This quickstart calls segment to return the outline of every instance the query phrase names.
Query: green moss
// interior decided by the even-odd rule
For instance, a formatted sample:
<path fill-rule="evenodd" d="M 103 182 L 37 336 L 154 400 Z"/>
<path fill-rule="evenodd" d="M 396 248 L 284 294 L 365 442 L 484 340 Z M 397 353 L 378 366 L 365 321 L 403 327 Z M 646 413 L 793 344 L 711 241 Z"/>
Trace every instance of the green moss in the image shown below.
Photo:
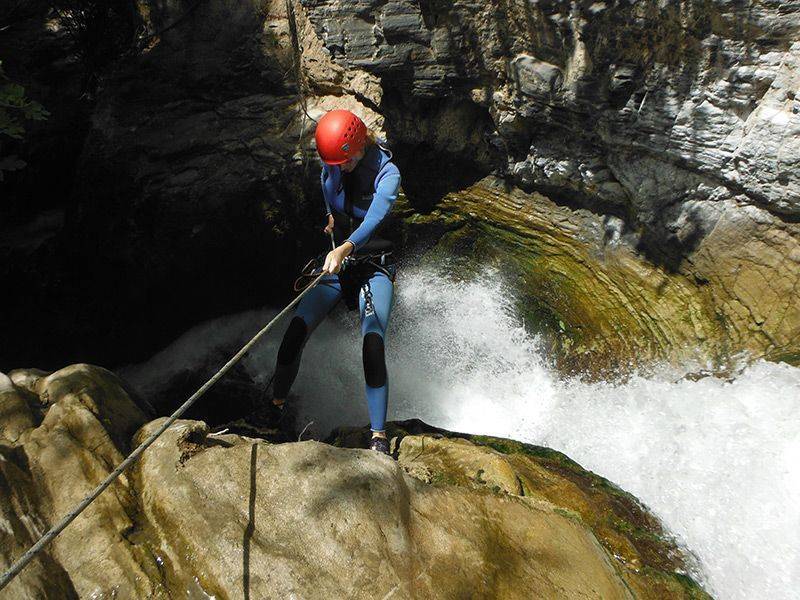
<path fill-rule="evenodd" d="M 459 480 L 451 474 L 440 472 L 434 472 L 431 477 L 431 484 L 438 485 L 459 485 Z"/>
<path fill-rule="evenodd" d="M 549 448 L 524 443 L 504 438 L 499 438 L 491 436 L 475 435 L 470 435 L 470 440 L 481 445 L 488 446 L 504 454 L 514 454 L 521 453 L 539 459 L 543 459 L 569 469 L 577 473 L 590 473 L 582 468 L 581 466 L 562 453 Z"/>
<path fill-rule="evenodd" d="M 800 353 L 796 352 L 778 352 L 767 355 L 768 360 L 776 362 L 784 362 L 790 365 L 800 367 Z"/>
<path fill-rule="evenodd" d="M 577 523 L 585 527 L 586 525 L 580 515 L 576 512 L 560 507 L 554 507 L 553 512 L 565 517 L 572 521 Z"/>
<path fill-rule="evenodd" d="M 677 584 L 684 593 L 685 597 L 691 600 L 711 600 L 712 598 L 693 578 L 683 573 L 675 571 L 676 572 L 667 573 L 654 569 L 648 566 L 644 566 L 641 571 L 641 575 L 648 579 L 660 582 Z"/>
<path fill-rule="evenodd" d="M 611 525 L 614 529 L 627 536 L 639 540 L 662 544 L 667 541 L 665 536 L 656 534 L 652 531 L 637 527 L 626 520 L 618 518 L 615 516 L 610 516 L 609 520 Z"/>
<path fill-rule="evenodd" d="M 579 356 L 597 345 L 591 341 L 590 333 L 599 329 L 588 324 L 584 312 L 574 308 L 577 299 L 582 297 L 583 291 L 575 288 L 575 281 L 581 282 L 586 273 L 572 271 L 584 268 L 581 264 L 564 256 L 553 255 L 552 250 L 546 251 L 537 237 L 522 233 L 512 227 L 504 227 L 502 222 L 492 222 L 463 217 L 459 222 L 442 212 L 442 221 L 458 225 L 443 234 L 432 249 L 424 255 L 421 264 L 435 266 L 447 265 L 447 270 L 458 278 L 468 280 L 477 278 L 487 264 L 495 264 L 506 281 L 511 308 L 521 317 L 528 330 L 541 336 L 548 353 L 565 364 L 570 361 L 566 357 Z M 572 313 L 581 313 L 581 318 L 576 318 Z"/>
<path fill-rule="evenodd" d="M 473 481 L 474 481 L 479 484 L 484 485 L 488 482 L 482 478 L 482 474 L 485 472 L 484 469 L 478 469 L 475 476 L 474 475 Z"/>
<path fill-rule="evenodd" d="M 676 572 L 671 575 L 681 585 L 687 594 L 687 596 L 693 600 L 707 600 L 711 599 L 711 596 L 703 590 L 701 586 L 692 578 L 685 574 Z"/>

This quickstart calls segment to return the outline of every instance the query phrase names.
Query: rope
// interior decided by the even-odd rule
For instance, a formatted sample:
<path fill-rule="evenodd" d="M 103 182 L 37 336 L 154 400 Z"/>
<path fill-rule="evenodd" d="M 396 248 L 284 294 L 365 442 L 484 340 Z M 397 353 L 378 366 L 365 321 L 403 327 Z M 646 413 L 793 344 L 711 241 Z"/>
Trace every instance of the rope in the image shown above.
<path fill-rule="evenodd" d="M 300 275 L 296 279 L 293 285 L 294 292 L 298 292 L 305 289 L 307 286 L 303 281 L 304 279 L 309 278 L 313 278 L 316 274 L 313 272 L 316 268 L 316 259 L 311 259 L 302 270 Z"/>
<path fill-rule="evenodd" d="M 319 122 L 311 116 L 308 111 L 305 90 L 307 86 L 301 58 L 302 56 L 302 47 L 299 40 L 296 18 L 294 10 L 293 0 L 286 0 L 286 11 L 292 45 L 292 65 L 294 70 L 298 88 L 298 102 L 303 113 L 300 132 L 297 143 L 298 149 L 303 153 L 303 161 L 302 166 L 304 177 L 307 173 L 308 153 L 303 150 L 302 145 L 302 139 L 305 134 L 306 122 L 307 119 L 315 123 Z"/>
<path fill-rule="evenodd" d="M 293 285 L 294 292 L 299 292 L 312 284 L 303 284 L 303 278 L 312 278 L 316 276 L 315 270 L 316 266 L 317 257 L 311 259 L 301 270 L 301 274 L 296 279 Z M 333 232 L 329 232 L 332 250 L 335 250 L 336 248 Z"/>
<path fill-rule="evenodd" d="M 179 408 L 170 416 L 160 428 L 138 447 L 87 496 L 55 526 L 46 533 L 5 572 L 0 579 L 0 591 L 39 553 L 40 551 L 62 531 L 131 464 L 184 412 L 235 364 L 255 343 L 309 291 L 328 273 L 324 272 L 248 342 L 213 376 L 200 388 Z"/>
<path fill-rule="evenodd" d="M 298 94 L 300 101 L 300 105 L 306 117 L 312 121 L 317 122 L 307 111 L 307 104 L 305 96 L 305 91 L 306 83 L 301 61 L 302 53 L 302 48 L 300 44 L 297 29 L 296 19 L 294 9 L 293 0 L 286 0 L 286 9 L 293 50 L 293 65 L 298 86 Z"/>

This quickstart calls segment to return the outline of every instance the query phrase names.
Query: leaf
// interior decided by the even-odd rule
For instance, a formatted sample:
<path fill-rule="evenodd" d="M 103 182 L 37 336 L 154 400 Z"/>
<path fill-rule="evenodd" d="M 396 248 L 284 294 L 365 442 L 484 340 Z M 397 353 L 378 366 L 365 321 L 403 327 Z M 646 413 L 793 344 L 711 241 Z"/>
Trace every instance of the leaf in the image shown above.
<path fill-rule="evenodd" d="M 10 125 L 1 129 L 0 130 L 3 133 L 14 139 L 23 139 L 24 129 L 21 125 L 15 123 L 11 123 Z"/>
<path fill-rule="evenodd" d="M 19 123 L 8 114 L 5 109 L 0 108 L 0 132 L 16 139 L 21 139 L 24 130 L 20 123 Z"/>
<path fill-rule="evenodd" d="M 49 117 L 49 112 L 45 110 L 43 106 L 37 102 L 31 100 L 23 109 L 24 114 L 27 119 L 38 120 L 45 120 L 48 115 Z"/>
<path fill-rule="evenodd" d="M 20 104 L 24 101 L 24 87 L 15 83 L 9 83 L 4 85 L 0 93 L 0 97 L 9 103 Z"/>
<path fill-rule="evenodd" d="M 23 159 L 19 159 L 17 155 L 12 155 L 0 158 L 0 171 L 11 171 L 18 170 L 23 168 L 28 165 Z"/>

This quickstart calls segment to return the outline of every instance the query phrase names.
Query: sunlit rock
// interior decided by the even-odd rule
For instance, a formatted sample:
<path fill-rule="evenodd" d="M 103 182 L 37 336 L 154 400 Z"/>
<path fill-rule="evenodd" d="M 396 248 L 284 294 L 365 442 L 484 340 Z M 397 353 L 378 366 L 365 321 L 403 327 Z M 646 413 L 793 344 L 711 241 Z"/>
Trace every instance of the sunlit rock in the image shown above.
<path fill-rule="evenodd" d="M 425 260 L 431 265 L 457 256 L 458 277 L 467 277 L 483 264 L 493 264 L 506 274 L 509 288 L 517 295 L 516 305 L 526 324 L 534 331 L 543 332 L 553 356 L 562 367 L 596 373 L 621 370 L 658 361 L 708 361 L 721 366 L 730 364 L 738 352 L 746 351 L 750 356 L 792 361 L 797 359 L 800 334 L 800 309 L 796 288 L 800 275 L 800 225 L 783 222 L 767 211 L 730 202 L 693 201 L 680 205 L 658 217 L 671 222 L 663 247 L 684 248 L 690 260 L 675 260 L 671 255 L 656 255 L 652 261 L 640 251 L 643 233 L 630 230 L 622 219 L 559 206 L 544 195 L 509 188 L 502 180 L 487 178 L 468 188 L 445 196 L 432 214 L 416 218 L 407 206 L 402 212 L 411 236 L 432 237 L 438 242 Z M 567 173 L 572 167 L 567 164 L 561 167 Z"/>
<path fill-rule="evenodd" d="M 604 491 L 591 489 L 595 479 L 560 454 L 544 449 L 533 452 L 510 441 L 487 437 L 482 444 L 440 435 L 411 435 L 392 426 L 393 444 L 400 461 L 362 448 L 344 448 L 314 441 L 273 444 L 262 439 L 229 433 L 211 434 L 203 421 L 178 420 L 103 494 L 85 510 L 9 588 L 12 598 L 111 596 L 124 598 L 190 596 L 283 598 L 293 594 L 307 598 L 398 596 L 455 597 L 478 593 L 500 598 L 561 597 L 570 598 L 703 597 L 702 591 L 683 574 L 684 560 L 637 501 L 606 482 Z M 110 372 L 88 365 L 74 365 L 47 376 L 15 371 L 15 379 L 28 381 L 39 393 L 42 422 L 24 432 L 15 446 L 2 447 L 2 514 L 6 524 L 2 558 L 6 565 L 100 481 L 126 454 L 163 424 L 163 418 L 143 424 L 145 415 Z M 20 389 L 3 379 L 2 408 L 20 403 Z M 645 545 L 629 527 L 646 527 L 659 541 Z M 117 446 L 114 439 L 143 423 L 129 443 Z M 631 513 L 621 523 L 604 517 L 619 513 L 619 502 Z M 360 441 L 367 429 L 348 434 Z"/>
<path fill-rule="evenodd" d="M 5 568 L 45 532 L 59 521 L 101 482 L 131 449 L 130 440 L 134 432 L 146 421 L 147 413 L 127 395 L 123 383 L 107 370 L 86 364 L 76 364 L 50 374 L 34 370 L 13 370 L 0 393 L 0 410 L 2 414 L 2 484 L 0 492 L 4 520 L 2 554 Z M 8 589 L 11 598 L 56 598 L 117 596 L 130 598 L 154 595 L 158 583 L 148 566 L 151 560 L 125 538 L 134 526 L 137 510 L 134 490 L 126 472 L 80 515 Z M 12 379 L 27 384 L 35 393 L 9 383 Z M 44 569 L 48 576 L 37 575 Z"/>

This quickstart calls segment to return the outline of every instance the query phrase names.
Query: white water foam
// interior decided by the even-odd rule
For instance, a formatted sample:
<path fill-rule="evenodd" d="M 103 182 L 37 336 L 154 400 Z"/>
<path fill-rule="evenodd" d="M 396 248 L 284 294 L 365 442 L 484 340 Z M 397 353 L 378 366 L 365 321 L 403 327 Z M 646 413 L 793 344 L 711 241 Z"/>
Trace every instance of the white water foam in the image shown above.
<path fill-rule="evenodd" d="M 676 538 L 700 558 L 706 589 L 719 599 L 797 598 L 800 581 L 800 369 L 783 364 L 756 362 L 730 382 L 708 377 L 697 381 L 682 379 L 684 372 L 665 370 L 656 376 L 633 376 L 624 383 L 586 383 L 576 379 L 562 379 L 545 365 L 536 338 L 527 332 L 512 311 L 498 274 L 490 274 L 470 283 L 455 283 L 426 270 L 401 270 L 386 349 L 390 386 L 389 420 L 416 418 L 449 430 L 500 436 L 552 447 L 634 494 L 659 516 Z M 334 426 L 368 424 L 357 315 L 337 308 L 320 326 L 308 343 L 294 391 L 300 398 L 301 422 L 314 421 L 313 429 L 321 438 Z M 157 387 L 167 373 L 199 362 L 211 349 L 210 344 L 244 344 L 276 311 L 254 311 L 199 325 L 146 364 L 124 369 L 120 373 L 146 394 Z M 286 326 L 284 322 L 243 359 L 249 371 L 265 382 L 271 374 L 280 338 Z"/>

